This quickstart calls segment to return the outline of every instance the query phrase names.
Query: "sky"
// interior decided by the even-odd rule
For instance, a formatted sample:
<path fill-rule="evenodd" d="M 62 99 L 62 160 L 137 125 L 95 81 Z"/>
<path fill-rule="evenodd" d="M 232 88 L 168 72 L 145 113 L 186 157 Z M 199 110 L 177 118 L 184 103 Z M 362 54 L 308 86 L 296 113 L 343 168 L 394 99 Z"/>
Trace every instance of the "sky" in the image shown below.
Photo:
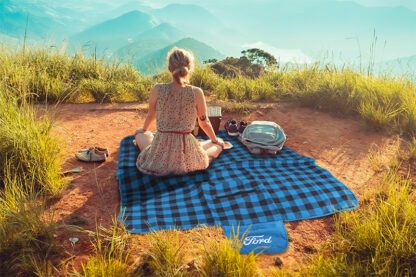
<path fill-rule="evenodd" d="M 178 0 L 174 1 L 168 0 L 156 0 L 152 1 L 150 0 L 146 0 L 141 2 L 146 2 L 152 6 L 162 6 L 171 3 L 198 3 L 199 5 L 208 6 L 221 5 L 224 3 L 234 3 L 238 4 L 238 3 L 268 2 L 275 0 L 211 0 L 207 1 L 199 0 Z M 370 6 L 403 6 L 410 9 L 416 10 L 416 0 L 353 0 L 353 1 L 363 5 Z M 287 0 L 289 1 L 304 2 L 308 2 L 311 0 Z M 329 0 L 332 1 L 344 1 L 342 0 Z M 119 1 L 110 0 L 113 2 L 121 2 Z M 206 5 L 208 1 L 210 4 Z M 95 0 L 93 1 L 99 1 Z"/>
<path fill-rule="evenodd" d="M 233 3 L 237 4 L 247 2 L 245 3 L 269 2 L 275 0 L 208 0 L 210 1 L 202 0 L 142 0 L 138 0 L 139 2 L 144 3 L 150 6 L 161 6 L 172 3 L 193 3 L 205 6 L 221 5 L 225 3 Z M 411 9 L 416 10 L 416 0 L 351 0 L 363 5 L 370 6 L 403 6 Z M 132 2 L 135 0 L 85 0 L 81 2 L 100 3 L 110 3 L 116 5 L 121 3 Z M 312 0 L 286 0 L 289 1 L 305 2 L 309 2 Z M 54 3 L 65 2 L 69 2 L 66 0 L 55 0 Z M 328 0 L 331 1 L 345 1 L 343 0 Z"/>

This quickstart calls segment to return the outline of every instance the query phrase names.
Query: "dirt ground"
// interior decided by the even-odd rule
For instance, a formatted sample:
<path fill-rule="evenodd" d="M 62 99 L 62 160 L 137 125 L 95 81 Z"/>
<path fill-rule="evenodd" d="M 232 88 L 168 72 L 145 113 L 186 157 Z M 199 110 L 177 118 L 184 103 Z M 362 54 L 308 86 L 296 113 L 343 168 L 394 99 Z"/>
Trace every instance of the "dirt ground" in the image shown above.
<path fill-rule="evenodd" d="M 118 145 L 122 138 L 133 133 L 135 129 L 141 126 L 146 116 L 145 104 L 69 104 L 57 107 L 54 133 L 60 136 L 66 144 L 64 170 L 82 166 L 83 172 L 72 175 L 70 184 L 59 199 L 50 208 L 57 220 L 70 224 L 77 224 L 86 229 L 95 230 L 96 223 L 109 227 L 117 215 L 119 204 L 118 186 L 115 178 L 118 155 Z M 384 136 L 367 128 L 359 119 L 339 117 L 288 103 L 290 104 L 275 104 L 246 115 L 223 113 L 223 121 L 232 118 L 250 120 L 271 120 L 279 123 L 288 135 L 287 146 L 304 155 L 315 158 L 318 164 L 327 169 L 354 191 L 361 201 L 369 188 L 375 173 L 368 157 L 371 147 L 375 144 L 385 149 L 394 148 L 396 138 Z M 290 239 L 289 247 L 286 252 L 278 255 L 261 255 L 260 266 L 266 273 L 275 266 L 276 257 L 280 258 L 284 267 L 295 269 L 308 260 L 309 256 L 326 242 L 333 231 L 332 217 L 285 223 Z M 91 164 L 79 162 L 73 156 L 77 150 L 93 145 L 108 147 L 111 153 L 108 160 L 101 164 Z M 69 265 L 78 267 L 91 251 L 87 236 L 81 236 L 79 242 L 72 247 L 68 239 L 72 234 L 61 234 L 59 238 L 67 251 L 74 256 Z M 146 243 L 141 235 L 133 235 L 133 259 L 138 258 Z M 191 241 L 196 234 L 192 231 L 183 231 L 183 236 L 187 236 Z M 211 235 L 218 235 L 218 229 L 212 228 L 204 231 Z M 196 249 L 188 249 L 191 254 Z"/>

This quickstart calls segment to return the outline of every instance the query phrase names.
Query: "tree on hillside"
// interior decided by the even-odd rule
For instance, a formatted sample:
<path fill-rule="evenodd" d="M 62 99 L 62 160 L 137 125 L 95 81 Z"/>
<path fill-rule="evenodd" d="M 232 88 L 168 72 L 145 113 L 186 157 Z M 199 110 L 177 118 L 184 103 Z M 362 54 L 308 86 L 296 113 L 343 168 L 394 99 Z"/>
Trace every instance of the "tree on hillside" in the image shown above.
<path fill-rule="evenodd" d="M 250 78 L 256 78 L 263 74 L 264 70 L 264 66 L 260 64 L 252 63 L 247 57 L 243 56 L 239 58 L 229 57 L 225 59 L 211 64 L 211 68 L 219 75 L 230 78 L 235 78 L 240 75 Z"/>
<path fill-rule="evenodd" d="M 260 64 L 264 66 L 270 67 L 275 66 L 277 65 L 277 61 L 275 57 L 269 53 L 263 50 L 256 48 L 252 48 L 250 49 L 244 50 L 241 52 L 243 56 L 247 57 L 250 62 L 253 63 Z"/>
<path fill-rule="evenodd" d="M 205 64 L 210 64 L 218 62 L 218 60 L 216 59 L 209 59 L 202 62 Z"/>

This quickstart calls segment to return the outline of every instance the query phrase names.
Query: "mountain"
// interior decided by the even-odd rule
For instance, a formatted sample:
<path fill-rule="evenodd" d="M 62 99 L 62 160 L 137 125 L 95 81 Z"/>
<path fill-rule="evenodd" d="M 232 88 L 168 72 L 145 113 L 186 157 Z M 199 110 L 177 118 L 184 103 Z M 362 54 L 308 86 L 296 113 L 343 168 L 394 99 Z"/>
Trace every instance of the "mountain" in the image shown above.
<path fill-rule="evenodd" d="M 167 23 L 163 23 L 155 27 L 140 34 L 132 40 L 133 42 L 119 49 L 116 53 L 117 57 L 124 61 L 129 61 L 136 60 L 156 50 L 164 47 L 186 37 L 186 34 L 171 25 Z"/>
<path fill-rule="evenodd" d="M 166 65 L 166 58 L 168 53 L 173 47 L 177 47 L 186 49 L 191 50 L 194 54 L 197 62 L 201 63 L 206 60 L 216 58 L 214 59 L 219 59 L 224 58 L 224 55 L 217 50 L 204 43 L 203 43 L 192 38 L 186 38 L 178 41 L 172 44 L 161 49 L 155 51 L 135 61 L 134 64 L 139 71 L 145 74 L 153 74 L 158 72 L 164 69 Z"/>
<path fill-rule="evenodd" d="M 43 40 L 53 38 L 62 38 L 65 31 L 65 24 L 56 14 L 54 10 L 45 5 L 40 4 L 36 5 L 33 3 L 22 3 L 21 1 L 11 0 L 2 0 L 0 3 L 0 32 L 9 36 L 17 38 L 23 38 L 25 31 L 28 38 Z"/>
<path fill-rule="evenodd" d="M 101 54 L 107 51 L 111 53 L 116 50 L 132 41 L 137 35 L 158 25 L 158 21 L 152 16 L 139 11 L 132 11 L 116 18 L 102 22 L 89 28 L 82 32 L 75 35 L 70 38 L 71 45 L 79 48 L 87 45 L 90 50 L 98 51 L 97 53 Z"/>
<path fill-rule="evenodd" d="M 190 4 L 171 4 L 159 9 L 155 9 L 150 13 L 162 22 L 166 22 L 185 32 L 191 37 L 210 45 L 216 44 L 220 44 L 222 49 L 228 49 L 230 45 L 230 37 L 228 34 L 232 35 L 233 31 L 228 30 L 226 26 L 224 26 L 221 20 L 208 10 L 198 5 Z"/>

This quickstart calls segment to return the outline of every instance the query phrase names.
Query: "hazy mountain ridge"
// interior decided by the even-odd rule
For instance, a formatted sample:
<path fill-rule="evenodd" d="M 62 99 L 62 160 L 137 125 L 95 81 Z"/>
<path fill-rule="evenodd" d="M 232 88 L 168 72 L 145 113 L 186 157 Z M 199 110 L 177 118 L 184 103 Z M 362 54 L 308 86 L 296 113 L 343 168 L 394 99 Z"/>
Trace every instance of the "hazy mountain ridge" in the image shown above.
<path fill-rule="evenodd" d="M 75 35 L 70 38 L 71 43 L 79 47 L 88 43 L 93 47 L 97 49 L 99 53 L 105 50 L 112 52 L 132 41 L 140 33 L 151 29 L 159 24 L 158 20 L 152 16 L 142 12 L 135 10 L 113 19 L 108 20 L 93 26 L 82 32 Z"/>
<path fill-rule="evenodd" d="M 156 73 L 162 69 L 166 66 L 166 61 L 167 53 L 174 47 L 178 47 L 190 50 L 194 53 L 197 59 L 197 63 L 201 63 L 206 60 L 213 58 L 219 59 L 224 58 L 224 55 L 217 50 L 203 43 L 192 38 L 185 38 L 176 42 L 161 49 L 155 51 L 145 56 L 134 61 L 133 63 L 139 70 L 145 74 L 152 74 Z"/>
<path fill-rule="evenodd" d="M 140 34 L 133 39 L 132 43 L 129 44 L 117 50 L 116 56 L 122 60 L 127 61 L 131 61 L 136 60 L 156 50 L 164 47 L 187 36 L 185 33 L 174 27 L 168 23 L 162 23 L 157 26 Z"/>
<path fill-rule="evenodd" d="M 65 20 L 60 18 L 50 9 L 46 6 L 42 5 L 37 6 L 32 4 L 23 7 L 20 1 L 10 0 L 3 0 L 0 4 L 0 32 L 11 37 L 22 38 L 27 30 L 27 35 L 37 39 L 41 39 L 50 38 L 52 35 L 58 38 L 61 38 L 62 30 L 65 29 Z"/>
<path fill-rule="evenodd" d="M 389 61 L 401 56 L 411 56 L 416 54 L 411 45 L 416 45 L 416 11 L 403 7 L 395 7 L 363 6 L 356 1 L 369 3 L 373 0 L 341 1 L 330 0 L 286 1 L 281 0 L 241 1 L 179 1 L 173 4 L 169 1 L 122 0 L 118 1 L 80 0 L 69 1 L 23 0 L 3 0 L 0 4 L 0 32 L 21 41 L 24 33 L 27 14 L 29 17 L 28 37 L 42 41 L 54 33 L 60 41 L 64 37 L 70 37 L 70 42 L 76 42 L 76 50 L 85 49 L 82 45 L 88 45 L 87 52 L 95 51 L 96 45 L 98 55 L 108 57 L 115 53 L 124 60 L 132 60 L 157 50 L 185 37 L 191 37 L 229 56 L 236 56 L 248 45 L 264 44 L 285 54 L 295 50 L 313 60 L 318 60 L 328 53 L 339 63 L 346 61 L 353 63 L 358 61 L 358 57 L 363 60 L 368 60 L 374 29 L 377 35 L 376 56 L 378 61 Z M 155 29 L 159 23 L 167 23 L 183 35 L 179 36 L 173 32 L 162 35 Z M 117 22 L 113 20 L 128 17 L 132 10 L 137 10 L 141 15 L 135 19 Z M 149 32 L 147 39 L 136 38 L 145 32 Z M 162 3 L 168 4 L 162 7 L 154 6 Z M 390 4 L 394 1 L 384 0 Z"/>

